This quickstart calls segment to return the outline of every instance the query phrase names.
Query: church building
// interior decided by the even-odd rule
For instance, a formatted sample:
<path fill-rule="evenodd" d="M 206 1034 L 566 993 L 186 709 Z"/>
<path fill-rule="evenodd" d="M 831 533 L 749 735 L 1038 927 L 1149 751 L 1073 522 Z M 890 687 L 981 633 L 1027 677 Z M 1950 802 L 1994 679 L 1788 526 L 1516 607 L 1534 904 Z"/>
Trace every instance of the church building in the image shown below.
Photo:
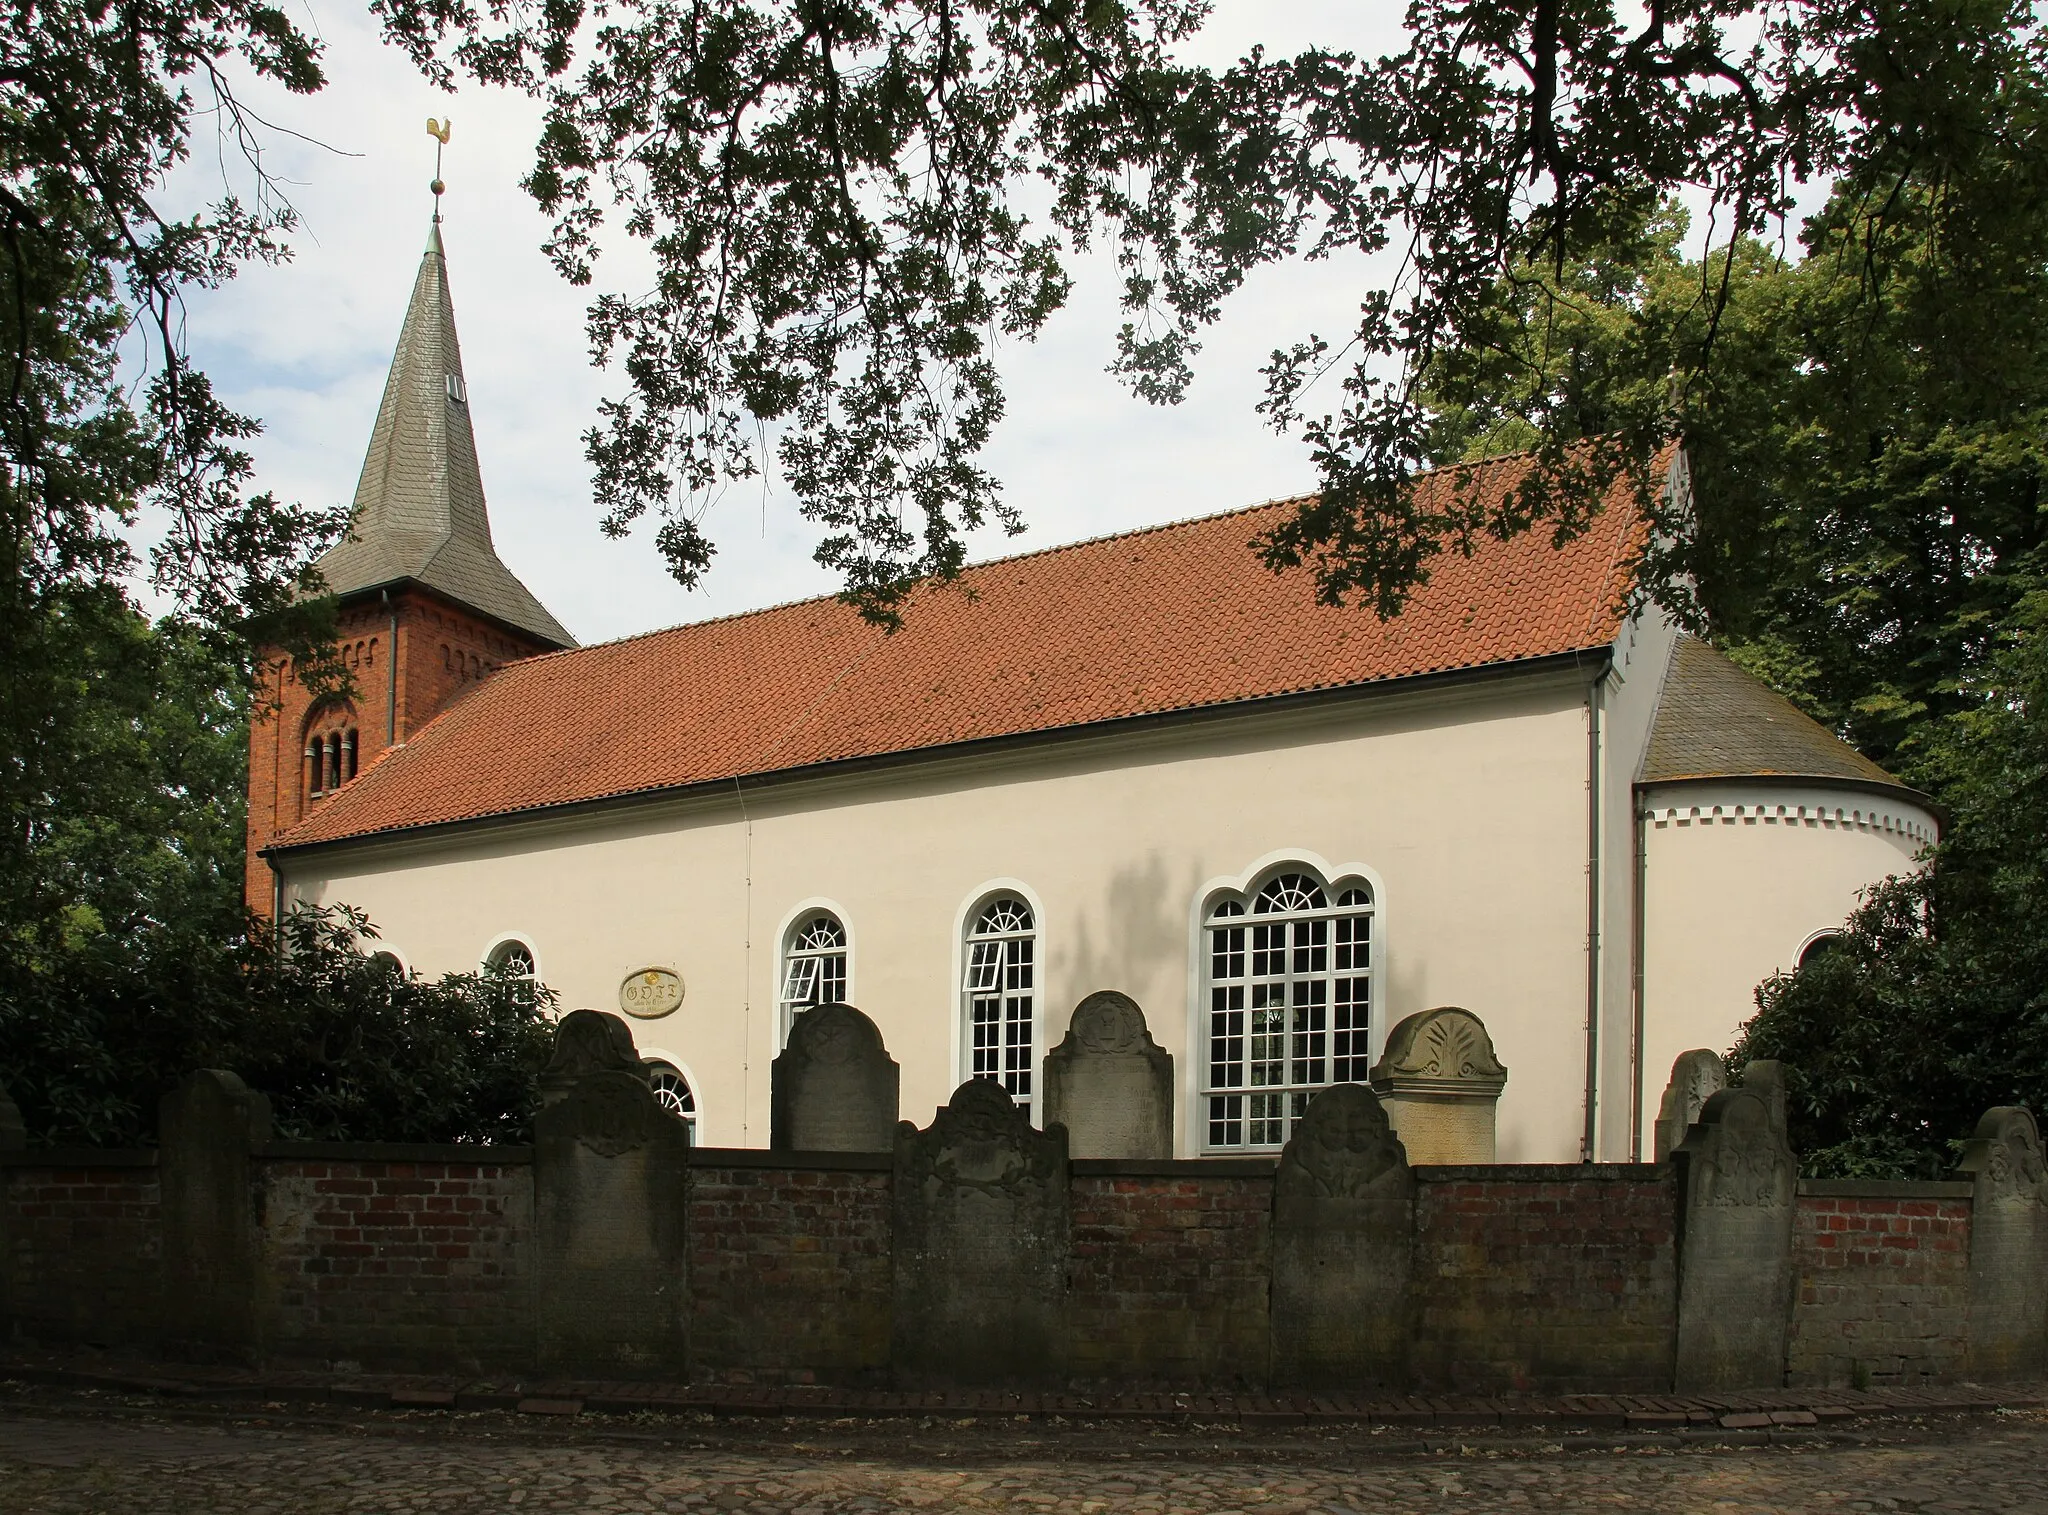
<path fill-rule="evenodd" d="M 626 1012 L 664 1098 L 708 1145 L 768 1145 L 771 1063 L 803 1010 L 840 999 L 868 1013 L 901 1067 L 901 1115 L 923 1124 L 965 1078 L 992 1078 L 1040 1118 L 1044 1061 L 1082 997 L 1104 988 L 1130 995 L 1174 1065 L 1177 1157 L 1275 1152 L 1317 1088 L 1367 1079 L 1392 1027 L 1421 1010 L 1456 1005 L 1481 1018 L 1508 1077 L 1495 1114 L 1500 1162 L 1647 1157 L 1646 1128 L 1677 1053 L 1732 1044 L 1762 982 L 1840 927 L 1862 888 L 1909 868 L 1937 833 L 1929 804 L 1707 646 L 1627 603 L 1642 523 L 1618 492 L 1584 536 L 1559 550 L 1540 534 L 1444 557 L 1398 619 L 1317 603 L 1310 575 L 1265 570 L 1250 543 L 1294 508 L 1284 501 L 985 563 L 913 597 L 892 635 L 827 597 L 580 648 L 493 550 L 438 225 L 424 255 L 357 489 L 352 536 L 319 563 L 338 604 L 351 696 L 312 701 L 280 662 L 274 711 L 251 730 L 248 897 L 261 910 L 344 903 L 363 908 L 398 962 L 428 976 L 492 964 L 558 990 L 562 1005 Z M 1511 488 L 1522 461 L 1480 464 L 1483 489 Z M 1674 451 L 1665 486 L 1684 501 L 1689 476 Z"/>

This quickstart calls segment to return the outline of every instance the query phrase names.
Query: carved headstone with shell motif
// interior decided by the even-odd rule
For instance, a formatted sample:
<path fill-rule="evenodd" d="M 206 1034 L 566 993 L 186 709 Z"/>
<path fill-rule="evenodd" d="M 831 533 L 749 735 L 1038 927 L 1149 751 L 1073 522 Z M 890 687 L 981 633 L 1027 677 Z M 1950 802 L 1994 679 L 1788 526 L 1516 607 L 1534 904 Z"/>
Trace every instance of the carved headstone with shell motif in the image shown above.
<path fill-rule="evenodd" d="M 1508 1077 L 1483 1022 L 1474 1013 L 1455 1007 L 1443 1007 L 1408 1016 L 1393 1028 L 1370 1080 L 1412 1164 L 1492 1163 L 1496 1159 L 1495 1109 Z"/>

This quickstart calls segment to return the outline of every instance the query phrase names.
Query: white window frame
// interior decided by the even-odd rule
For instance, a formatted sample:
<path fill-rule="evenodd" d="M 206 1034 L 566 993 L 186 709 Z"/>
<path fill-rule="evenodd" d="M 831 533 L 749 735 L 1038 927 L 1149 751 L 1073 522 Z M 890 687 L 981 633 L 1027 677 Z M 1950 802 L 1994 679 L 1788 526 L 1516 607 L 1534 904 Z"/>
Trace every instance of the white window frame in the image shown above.
<path fill-rule="evenodd" d="M 1030 1093 L 1016 1100 L 1035 1124 L 1042 1096 L 1044 1044 L 1046 1025 L 1047 990 L 1046 917 L 1044 906 L 1036 891 L 1016 879 L 990 880 L 972 894 L 958 914 L 953 931 L 953 984 L 955 988 L 954 1047 L 957 1081 L 962 1084 L 975 1077 L 972 998 L 966 980 L 972 961 L 970 939 L 983 912 L 999 898 L 1012 896 L 1025 904 L 1031 913 L 1032 981 L 1031 1041 L 1028 1056 Z"/>
<path fill-rule="evenodd" d="M 776 1049 L 785 1046 L 793 1024 L 794 1013 L 784 996 L 792 945 L 800 929 L 818 914 L 829 914 L 838 922 L 844 940 L 845 978 L 844 1000 L 856 1004 L 856 944 L 848 913 L 836 900 L 812 897 L 785 913 L 775 938 L 778 944 L 770 993 L 776 1007 Z"/>
<path fill-rule="evenodd" d="M 1190 902 L 1188 973 L 1187 1055 L 1180 1080 L 1183 1109 L 1182 1139 L 1187 1152 L 1200 1155 L 1262 1155 L 1279 1152 L 1279 1145 L 1214 1146 L 1208 1140 L 1210 969 L 1208 928 L 1218 907 L 1233 898 L 1244 905 L 1248 925 L 1255 919 L 1249 912 L 1260 889 L 1278 875 L 1297 871 L 1314 877 L 1324 890 L 1330 916 L 1353 913 L 1336 907 L 1335 901 L 1349 888 L 1365 889 L 1371 899 L 1372 939 L 1367 981 L 1368 1028 L 1366 1058 L 1368 1068 L 1382 1053 L 1389 1023 L 1386 996 L 1390 962 L 1387 891 L 1377 871 L 1359 862 L 1333 864 L 1309 848 L 1288 848 L 1263 855 L 1241 874 L 1212 879 L 1198 890 Z M 1326 1062 L 1332 1048 L 1326 1043 Z"/>
<path fill-rule="evenodd" d="M 674 1070 L 690 1092 L 694 1109 L 683 1117 L 689 1128 L 689 1144 L 693 1146 L 701 1145 L 705 1109 L 701 1082 L 684 1060 L 665 1051 L 655 1049 L 642 1051 L 642 1061 L 650 1065 L 658 1063 Z"/>
<path fill-rule="evenodd" d="M 488 943 L 479 959 L 478 968 L 480 972 L 492 971 L 495 959 L 508 947 L 516 943 L 525 950 L 532 964 L 531 981 L 537 986 L 545 982 L 540 956 L 531 933 L 515 930 L 501 933 Z"/>

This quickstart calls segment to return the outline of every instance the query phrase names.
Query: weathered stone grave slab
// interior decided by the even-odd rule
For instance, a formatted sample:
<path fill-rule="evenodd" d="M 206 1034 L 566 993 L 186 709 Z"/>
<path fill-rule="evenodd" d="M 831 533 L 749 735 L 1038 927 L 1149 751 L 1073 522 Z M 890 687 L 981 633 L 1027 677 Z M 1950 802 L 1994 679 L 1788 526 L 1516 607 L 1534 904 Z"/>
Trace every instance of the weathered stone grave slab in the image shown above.
<path fill-rule="evenodd" d="M 879 1031 L 870 1018 L 851 1005 L 828 1002 L 796 1015 L 788 1043 L 771 1068 L 771 1147 L 778 1150 L 885 1152 L 892 1150 L 899 1107 L 900 1067 L 888 1054 Z"/>
<path fill-rule="evenodd" d="M 1379 1099 L 1366 1085 L 1336 1085 L 1316 1095 L 1282 1153 L 1275 1179 L 1271 1324 L 1274 1380 L 1281 1385 L 1403 1387 L 1407 1378 L 1408 1287 L 1416 1185 L 1402 1143 L 1393 1131 Z"/>
<path fill-rule="evenodd" d="M 1044 1059 L 1046 1124 L 1066 1126 L 1070 1155 L 1075 1158 L 1167 1159 L 1173 1155 L 1173 1057 L 1155 1044 L 1138 1003 L 1116 990 L 1092 992 L 1077 1005 L 1066 1036 Z"/>
<path fill-rule="evenodd" d="M 685 1365 L 687 1289 L 685 1249 L 687 1129 L 658 1105 L 626 1022 L 610 1013 L 577 1009 L 558 1025 L 555 1054 L 543 1078 L 544 1104 L 535 1121 L 536 1345 L 542 1367 L 681 1371 Z"/>
<path fill-rule="evenodd" d="M 1720 1055 L 1707 1048 L 1682 1052 L 1674 1061 L 1669 1080 L 1663 1093 L 1654 1128 L 1654 1161 L 1666 1162 L 1682 1143 L 1708 1100 L 1727 1086 L 1726 1068 Z"/>
<path fill-rule="evenodd" d="M 1710 1097 L 1675 1156 L 1679 1169 L 1681 1219 L 1679 1301 L 1675 1388 L 1684 1393 L 1754 1388 L 1782 1383 L 1794 1283 L 1792 1244 L 1798 1168 L 1769 1086 L 1761 1090 L 1744 1087 L 1724 1089 Z"/>
<path fill-rule="evenodd" d="M 269 1336 L 270 1294 L 251 1197 L 253 1148 L 270 1140 L 271 1112 L 268 1099 L 225 1070 L 199 1070 L 189 1075 L 161 1101 L 159 1109 L 159 1175 L 163 1225 L 165 1333 L 170 1347 L 249 1359 L 260 1356 Z"/>
<path fill-rule="evenodd" d="M 1496 1106 L 1508 1077 L 1481 1018 L 1460 1007 L 1440 1007 L 1406 1017 L 1393 1028 L 1371 1076 L 1371 1087 L 1380 1100 L 1410 1164 L 1487 1164 L 1496 1161 Z"/>
<path fill-rule="evenodd" d="M 1958 1175 L 1973 1180 L 1966 1360 L 1970 1377 L 1977 1381 L 2036 1379 L 2048 1372 L 2048 1167 L 2035 1117 L 2024 1106 L 1995 1107 L 1981 1119 L 1959 1165 Z"/>
<path fill-rule="evenodd" d="M 1064 1129 L 1034 1130 L 1025 1111 L 991 1080 L 971 1080 L 960 1087 L 927 1130 L 899 1123 L 894 1150 L 892 1364 L 907 1383 L 994 1384 L 1028 1381 L 1059 1373 L 1064 1357 L 1066 1282 L 1069 1242 L 1068 1154 Z"/>

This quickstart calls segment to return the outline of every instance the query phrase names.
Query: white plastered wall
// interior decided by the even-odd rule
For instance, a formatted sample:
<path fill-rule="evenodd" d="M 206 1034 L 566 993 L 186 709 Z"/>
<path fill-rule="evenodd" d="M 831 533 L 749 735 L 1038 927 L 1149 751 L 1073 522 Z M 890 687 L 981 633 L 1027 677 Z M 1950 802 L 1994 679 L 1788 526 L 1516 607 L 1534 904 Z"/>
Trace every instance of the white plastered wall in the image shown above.
<path fill-rule="evenodd" d="M 1645 923 L 1643 1100 L 1652 1122 L 1676 1056 L 1695 1047 L 1726 1053 L 1755 1012 L 1755 990 L 1771 975 L 1794 968 L 1801 950 L 1818 935 L 1843 924 L 1865 889 L 1891 875 L 1906 873 L 1936 836 L 1935 818 L 1904 795 L 1801 784 L 1798 780 L 1733 779 L 1648 787 L 1643 793 Z"/>
<path fill-rule="evenodd" d="M 705 794 L 598 816 L 538 818 L 481 831 L 308 853 L 283 862 L 291 899 L 359 904 L 426 974 L 473 966 L 482 947 L 516 920 L 527 930 L 564 1007 L 616 1008 L 620 979 L 649 964 L 675 968 L 687 986 L 681 1010 L 634 1027 L 641 1047 L 692 1072 L 704 1143 L 765 1146 L 776 1019 L 777 929 L 800 900 L 832 899 L 861 946 L 853 999 L 874 1018 L 903 1070 L 903 1115 L 924 1124 L 960 1080 L 957 926 L 966 905 L 1002 879 L 1021 881 L 1040 902 L 1041 1044 L 1058 1043 L 1075 1002 L 1098 987 L 1130 992 L 1177 1063 L 1184 1101 L 1194 1090 L 1191 903 L 1205 884 L 1281 854 L 1368 867 L 1382 883 L 1377 1035 L 1410 1012 L 1455 1003 L 1483 1017 L 1511 1074 L 1498 1116 L 1501 1161 L 1576 1161 L 1584 1074 L 1587 757 L 1584 674 L 1570 669 L 1429 694 L 1384 693 L 1320 707 L 1052 744 L 974 759 L 936 758 L 896 770 Z"/>

